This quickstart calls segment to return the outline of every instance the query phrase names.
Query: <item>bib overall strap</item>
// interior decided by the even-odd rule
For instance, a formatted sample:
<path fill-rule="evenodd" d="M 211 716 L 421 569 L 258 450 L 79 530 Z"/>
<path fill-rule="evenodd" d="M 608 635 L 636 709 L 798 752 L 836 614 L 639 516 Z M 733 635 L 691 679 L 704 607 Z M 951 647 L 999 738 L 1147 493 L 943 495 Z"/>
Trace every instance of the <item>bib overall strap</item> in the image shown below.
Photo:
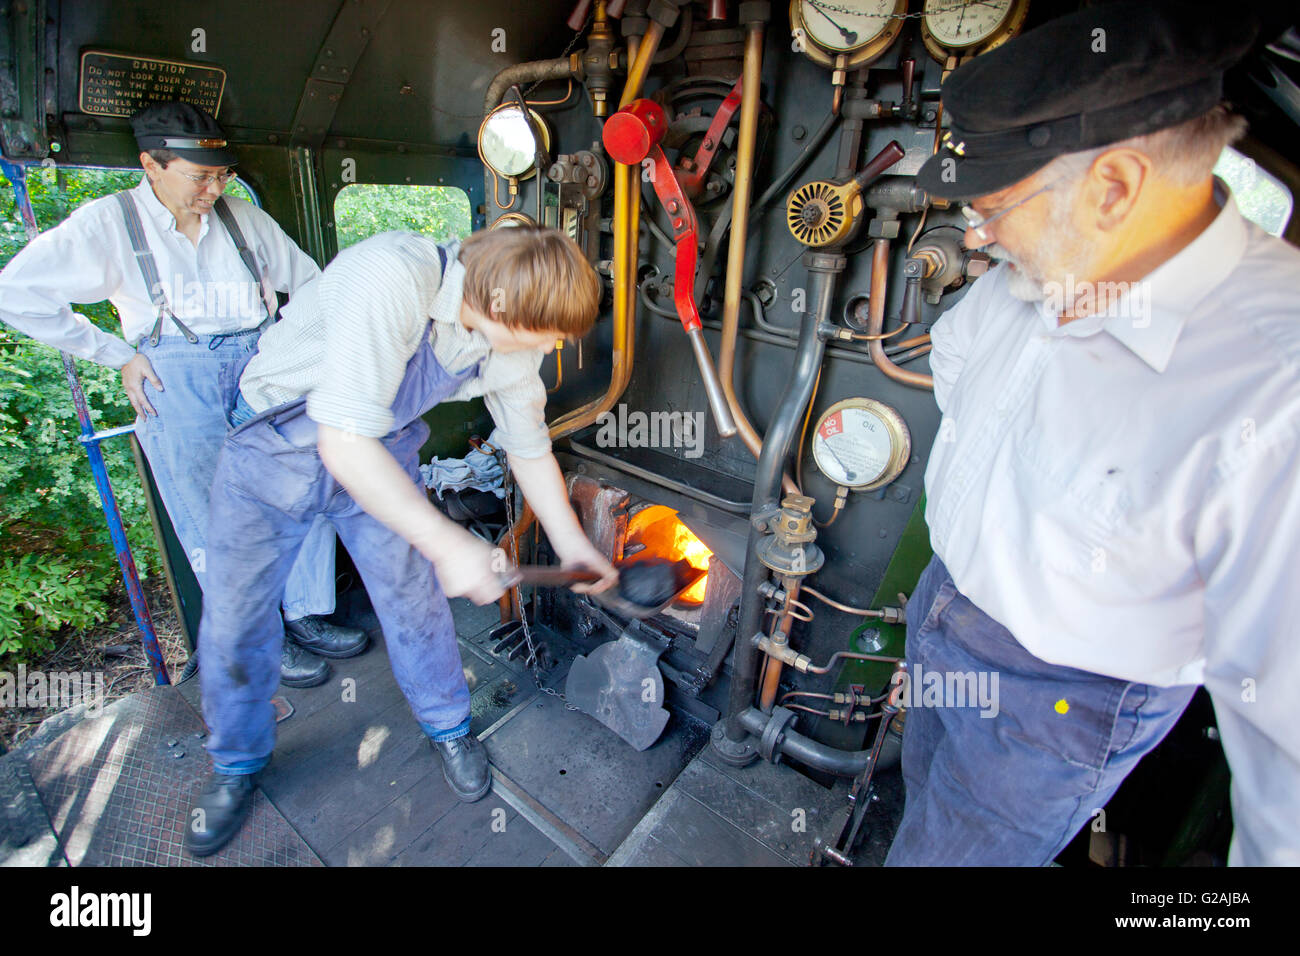
<path fill-rule="evenodd" d="M 263 331 L 276 321 L 279 306 L 277 299 L 262 275 L 255 258 L 248 246 L 232 211 L 224 195 L 215 200 L 214 209 L 234 243 L 241 259 L 261 291 L 264 304 L 267 310 L 267 318 L 258 328 Z"/>
<path fill-rule="evenodd" d="M 148 340 L 152 346 L 157 346 L 161 335 L 164 318 L 169 316 L 191 344 L 198 343 L 198 336 L 187 327 L 170 311 L 162 292 L 162 286 L 154 257 L 147 243 L 138 210 L 130 191 L 116 193 L 116 198 L 121 208 L 130 241 L 139 267 L 151 300 L 158 309 L 158 317 Z"/>

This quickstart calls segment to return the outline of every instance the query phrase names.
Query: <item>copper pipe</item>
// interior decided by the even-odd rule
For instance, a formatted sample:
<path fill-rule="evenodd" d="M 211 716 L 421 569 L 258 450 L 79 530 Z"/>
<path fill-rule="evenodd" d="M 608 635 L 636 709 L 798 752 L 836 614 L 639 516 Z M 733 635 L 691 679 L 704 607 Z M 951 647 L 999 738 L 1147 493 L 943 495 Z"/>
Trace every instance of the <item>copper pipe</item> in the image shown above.
<path fill-rule="evenodd" d="M 503 548 L 516 564 L 520 564 L 520 540 L 536 519 L 525 498 L 520 514 L 512 527 L 506 530 L 498 541 L 498 546 Z M 517 619 L 521 616 L 515 588 L 507 588 L 498 601 L 501 623 Z"/>
<path fill-rule="evenodd" d="M 875 239 L 872 255 L 872 265 L 869 290 L 868 335 L 878 335 L 883 331 L 890 246 L 890 239 Z M 933 379 L 931 375 L 908 371 L 895 364 L 885 353 L 884 346 L 880 339 L 874 339 L 869 342 L 869 351 L 874 365 L 890 378 L 905 384 L 922 388 L 933 389 Z"/>
<path fill-rule="evenodd" d="M 640 191 L 636 168 L 616 163 L 613 170 L 614 190 L 614 292 L 612 362 L 611 382 L 603 396 L 562 416 L 550 425 L 549 434 L 552 441 L 573 433 L 596 421 L 600 415 L 611 409 L 625 390 L 630 380 L 635 351 L 635 276 L 638 254 Z M 629 73 L 620 102 L 620 109 L 637 98 L 664 33 L 663 25 L 652 20 L 643 42 L 631 37 L 628 42 Z M 514 525 L 505 536 L 516 543 L 533 523 L 532 509 L 525 508 Z M 502 622 L 519 616 L 512 592 L 507 592 L 509 603 L 502 599 Z"/>
<path fill-rule="evenodd" d="M 760 105 L 764 26 L 762 22 L 747 24 L 745 44 L 741 103 L 733 191 L 732 217 L 725 284 L 722 330 L 718 364 L 718 376 L 741 439 L 751 453 L 757 458 L 761 452 L 762 438 L 748 418 L 738 398 L 735 387 L 735 354 L 738 337 L 744 266 L 752 188 L 756 138 Z M 782 484 L 785 493 L 798 493 L 800 488 L 791 476 L 783 473 Z"/>
<path fill-rule="evenodd" d="M 788 645 L 789 635 L 793 625 L 792 602 L 797 598 L 800 588 L 800 578 L 785 576 L 782 581 L 782 585 L 786 592 L 785 610 L 773 632 L 772 642 L 779 645 Z M 769 713 L 775 702 L 780 678 L 783 668 L 778 658 L 769 655 L 763 674 L 760 701 L 760 709 Z"/>
<path fill-rule="evenodd" d="M 930 344 L 931 340 L 929 333 L 901 341 L 895 344 L 891 344 L 891 348 L 895 348 L 901 351 L 913 347 L 923 345 Z"/>
<path fill-rule="evenodd" d="M 884 611 L 858 608 L 838 602 L 810 587 L 802 589 L 814 597 L 830 606 L 846 613 L 868 617 L 884 617 Z"/>

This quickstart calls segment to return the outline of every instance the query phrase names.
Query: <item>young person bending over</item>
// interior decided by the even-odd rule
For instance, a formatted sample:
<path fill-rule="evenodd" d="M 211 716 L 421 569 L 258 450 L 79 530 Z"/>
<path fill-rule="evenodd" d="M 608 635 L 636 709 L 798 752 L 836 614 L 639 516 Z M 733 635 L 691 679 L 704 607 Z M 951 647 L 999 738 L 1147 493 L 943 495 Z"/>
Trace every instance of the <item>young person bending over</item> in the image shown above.
<path fill-rule="evenodd" d="M 617 571 L 584 535 L 549 444 L 540 362 L 559 338 L 578 338 L 594 324 L 601 292 L 599 279 L 576 245 L 557 230 L 522 227 L 474 234 L 466 242 L 440 244 L 418 234 L 384 233 L 341 252 L 319 278 L 300 290 L 242 373 L 213 489 L 208 583 L 201 629 L 205 665 L 199 672 L 214 775 L 187 820 L 187 846 L 196 856 L 214 853 L 237 833 L 276 738 L 272 705 L 282 625 L 275 607 L 297 550 L 318 514 L 332 523 L 359 570 L 378 616 L 397 682 L 442 760 L 444 777 L 461 800 L 478 800 L 491 788 L 484 746 L 469 732 L 470 702 L 447 596 L 463 595 L 483 605 L 503 594 L 490 546 L 446 518 L 430 503 L 419 481 L 418 453 L 429 432 L 421 417 L 439 403 L 483 396 L 521 489 L 564 566 L 584 565 L 607 573 L 591 590 L 613 585 Z"/>

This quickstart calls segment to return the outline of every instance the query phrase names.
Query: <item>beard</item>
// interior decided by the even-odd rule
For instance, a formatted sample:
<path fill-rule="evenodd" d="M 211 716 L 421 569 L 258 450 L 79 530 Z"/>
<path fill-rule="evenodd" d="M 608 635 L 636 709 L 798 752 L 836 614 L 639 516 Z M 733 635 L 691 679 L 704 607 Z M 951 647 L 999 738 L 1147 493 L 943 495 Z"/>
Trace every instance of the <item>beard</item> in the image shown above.
<path fill-rule="evenodd" d="M 1078 236 L 1072 221 L 1073 190 L 1062 190 L 1052 195 L 1052 208 L 1034 247 L 1017 254 L 997 243 L 987 250 L 992 258 L 1006 262 L 1010 268 L 1007 275 L 1008 290 L 1015 299 L 1031 303 L 1040 303 L 1052 299 L 1066 311 L 1072 309 L 1084 277 L 1088 275 L 1094 251 L 1092 244 L 1083 242 Z M 1067 281 L 1067 276 L 1073 276 L 1075 281 Z"/>

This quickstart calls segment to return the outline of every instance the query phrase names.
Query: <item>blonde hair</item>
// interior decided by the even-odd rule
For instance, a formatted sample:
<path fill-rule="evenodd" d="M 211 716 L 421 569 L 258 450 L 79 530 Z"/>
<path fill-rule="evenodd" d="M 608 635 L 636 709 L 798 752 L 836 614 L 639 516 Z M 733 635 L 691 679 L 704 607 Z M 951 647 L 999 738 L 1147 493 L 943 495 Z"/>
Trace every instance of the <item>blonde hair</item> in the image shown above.
<path fill-rule="evenodd" d="M 595 323 L 603 291 L 602 282 L 575 242 L 558 229 L 524 225 L 475 232 L 462 243 L 458 257 L 466 270 L 463 296 L 472 308 L 512 328 L 534 331 L 554 331 L 561 337 L 576 338 L 585 335 Z"/>

